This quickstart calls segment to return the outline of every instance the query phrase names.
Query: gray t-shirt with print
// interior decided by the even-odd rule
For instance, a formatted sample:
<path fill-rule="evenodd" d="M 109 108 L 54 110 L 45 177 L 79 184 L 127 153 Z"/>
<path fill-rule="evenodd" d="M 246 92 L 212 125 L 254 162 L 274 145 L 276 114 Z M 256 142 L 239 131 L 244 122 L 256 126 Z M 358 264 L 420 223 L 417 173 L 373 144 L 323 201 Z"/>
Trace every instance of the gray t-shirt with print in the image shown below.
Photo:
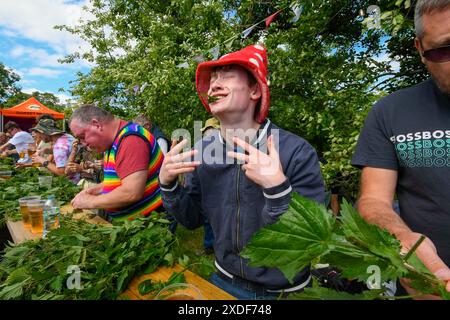
<path fill-rule="evenodd" d="M 430 79 L 418 85 L 398 91 L 382 99 L 374 105 L 367 118 L 352 159 L 352 164 L 358 167 L 370 167 L 390 169 L 398 171 L 398 179 L 396 191 L 399 202 L 401 217 L 412 230 L 426 235 L 433 241 L 437 248 L 439 256 L 450 266 L 450 97 L 439 90 L 434 81 Z"/>

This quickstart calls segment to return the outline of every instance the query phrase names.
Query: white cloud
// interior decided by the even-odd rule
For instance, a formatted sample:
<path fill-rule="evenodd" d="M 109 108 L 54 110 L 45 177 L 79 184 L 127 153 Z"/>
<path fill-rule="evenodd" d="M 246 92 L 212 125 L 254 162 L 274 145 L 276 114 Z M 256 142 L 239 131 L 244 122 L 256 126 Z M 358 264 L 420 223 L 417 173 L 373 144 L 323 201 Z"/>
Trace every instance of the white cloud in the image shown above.
<path fill-rule="evenodd" d="M 63 73 L 63 71 L 54 69 L 44 68 L 35 67 L 29 69 L 25 72 L 23 73 L 26 74 L 28 76 L 40 76 L 50 78 L 55 78 L 59 75 Z"/>
<path fill-rule="evenodd" d="M 25 92 L 41 91 L 35 87 L 52 88 L 53 92 L 57 92 L 56 87 L 66 87 L 65 82 L 72 78 L 75 71 L 93 67 L 95 65 L 84 60 L 78 60 L 70 64 L 61 64 L 57 61 L 69 54 L 76 52 L 84 53 L 90 50 L 90 45 L 76 35 L 67 32 L 54 29 L 54 25 L 63 25 L 74 26 L 80 24 L 80 19 L 84 21 L 91 20 L 96 17 L 83 10 L 83 6 L 92 7 L 89 0 L 0 0 L 0 36 L 5 37 L 11 45 L 4 46 L 0 56 L 5 56 L 12 61 L 8 63 L 14 65 L 15 71 L 21 78 L 20 84 Z M 65 101 L 71 97 L 58 92 L 56 95 Z"/>
<path fill-rule="evenodd" d="M 22 61 L 26 61 L 31 62 L 39 66 L 48 67 L 59 67 L 62 65 L 58 61 L 58 59 L 63 58 L 63 55 L 49 54 L 46 50 L 33 48 L 34 47 L 27 47 L 19 45 L 12 49 L 9 53 L 11 57 L 16 58 L 21 58 Z"/>
<path fill-rule="evenodd" d="M 76 25 L 80 19 L 86 20 L 94 18 L 82 9 L 83 5 L 89 5 L 89 0 L 83 0 L 77 3 L 61 0 L 22 0 L 18 1 L 0 1 L 0 26 L 3 27 L 2 33 L 26 38 L 32 40 L 46 43 L 57 53 L 61 55 L 65 55 L 79 50 L 79 48 L 86 49 L 88 45 L 78 37 L 67 32 L 54 29 L 54 25 Z"/>
<path fill-rule="evenodd" d="M 2 35 L 8 37 L 17 37 L 17 33 L 14 32 L 10 30 L 1 29 L 0 31 L 0 35 Z"/>
<path fill-rule="evenodd" d="M 64 54 L 51 54 L 46 50 L 33 47 L 29 47 L 21 45 L 17 45 L 10 50 L 9 55 L 11 57 L 19 59 L 22 63 L 26 63 L 40 67 L 66 68 L 67 69 L 79 69 L 85 67 L 91 68 L 95 65 L 85 60 L 76 60 L 74 63 L 66 64 L 61 63 L 57 60 L 64 58 Z"/>

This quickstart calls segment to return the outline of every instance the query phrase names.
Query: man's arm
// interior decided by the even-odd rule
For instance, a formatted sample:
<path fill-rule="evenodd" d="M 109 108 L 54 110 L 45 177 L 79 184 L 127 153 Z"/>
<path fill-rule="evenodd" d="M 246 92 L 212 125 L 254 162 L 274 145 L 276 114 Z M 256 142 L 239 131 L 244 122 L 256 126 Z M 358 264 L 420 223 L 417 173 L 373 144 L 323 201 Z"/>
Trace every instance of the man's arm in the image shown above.
<path fill-rule="evenodd" d="M 133 173 L 121 180 L 121 185 L 110 192 L 106 194 L 94 195 L 89 192 L 80 192 L 72 201 L 73 208 L 84 209 L 92 209 L 96 208 L 107 209 L 113 209 L 125 207 L 141 200 L 144 194 L 148 172 L 146 170 L 142 170 Z M 98 190 L 97 185 L 94 190 Z"/>
<path fill-rule="evenodd" d="M 103 183 L 99 183 L 99 184 L 94 185 L 84 190 L 86 193 L 94 195 L 100 195 L 103 189 Z"/>
<path fill-rule="evenodd" d="M 397 171 L 395 170 L 368 167 L 364 167 L 361 176 L 361 187 L 360 196 L 357 205 L 359 211 L 363 218 L 368 222 L 376 225 L 387 230 L 397 237 L 412 232 L 399 216 L 393 209 L 392 205 L 395 193 L 397 181 Z"/>
<path fill-rule="evenodd" d="M 368 167 L 364 167 L 362 171 L 361 182 L 361 194 L 357 206 L 360 213 L 365 220 L 387 230 L 394 235 L 402 243 L 402 251 L 406 252 L 410 250 L 415 243 L 420 239 L 421 234 L 412 231 L 395 212 L 392 207 L 392 203 L 397 182 L 397 171 L 393 170 Z M 430 271 L 447 283 L 447 290 L 450 291 L 450 270 L 438 256 L 435 246 L 429 238 L 425 239 L 415 252 L 419 258 Z M 407 285 L 404 285 L 409 292 L 414 293 Z"/>
<path fill-rule="evenodd" d="M 59 176 L 64 176 L 65 174 L 65 167 L 57 167 L 56 163 L 52 162 L 49 162 L 46 168 L 51 172 Z M 45 161 L 49 161 L 47 159 L 36 154 L 35 153 L 32 157 L 32 161 L 35 163 L 39 163 L 42 165 Z"/>
<path fill-rule="evenodd" d="M 9 145 L 10 145 L 12 144 L 8 142 L 4 144 L 5 145 L 0 146 L 0 152 L 2 152 L 6 149 L 7 149 Z"/>
<path fill-rule="evenodd" d="M 17 149 L 11 149 L 9 150 L 5 150 L 4 153 L 9 156 L 11 155 L 18 154 Z"/>
<path fill-rule="evenodd" d="M 56 175 L 60 176 L 64 176 L 65 174 L 65 167 L 58 168 L 55 164 L 56 163 L 50 162 L 47 167 L 47 169 Z"/>

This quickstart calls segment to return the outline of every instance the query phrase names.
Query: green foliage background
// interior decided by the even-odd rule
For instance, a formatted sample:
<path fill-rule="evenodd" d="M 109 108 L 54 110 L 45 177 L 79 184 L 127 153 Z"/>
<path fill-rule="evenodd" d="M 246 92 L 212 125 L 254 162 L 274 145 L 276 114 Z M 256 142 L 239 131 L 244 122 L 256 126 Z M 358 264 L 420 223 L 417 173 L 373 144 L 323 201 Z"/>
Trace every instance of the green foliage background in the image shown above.
<path fill-rule="evenodd" d="M 298 22 L 291 24 L 293 0 L 256 1 L 244 0 L 171 0 L 91 0 L 90 12 L 97 18 L 91 21 L 81 21 L 76 27 L 62 26 L 57 28 L 77 34 L 92 45 L 93 51 L 84 54 L 76 53 L 66 57 L 65 62 L 70 63 L 77 59 L 85 59 L 97 65 L 87 74 L 78 73 L 78 79 L 73 84 L 72 93 L 80 97 L 80 102 L 89 103 L 95 102 L 122 117 L 129 118 L 140 112 L 147 114 L 168 136 L 175 128 L 186 128 L 192 132 L 194 120 L 206 120 L 209 116 L 198 99 L 195 88 L 195 72 L 197 63 L 192 59 L 200 54 L 212 60 L 210 49 L 219 44 L 221 55 L 260 41 L 268 48 L 271 98 L 270 117 L 274 123 L 307 139 L 327 162 L 322 169 L 328 187 L 340 189 L 349 199 L 357 196 L 359 172 L 350 166 L 350 160 L 361 128 L 368 111 L 377 99 L 395 90 L 419 82 L 427 76 L 413 47 L 413 3 L 409 0 L 327 0 L 299 1 L 303 6 L 303 14 Z M 381 29 L 367 29 L 358 12 L 373 4 L 379 5 L 383 17 Z M 268 28 L 262 22 L 245 40 L 239 35 L 245 29 L 280 9 L 285 9 Z M 142 92 L 135 94 L 132 87 L 148 83 Z M 401 67 L 393 69 L 389 61 L 395 57 Z M 189 68 L 176 67 L 183 62 L 189 62 Z"/>

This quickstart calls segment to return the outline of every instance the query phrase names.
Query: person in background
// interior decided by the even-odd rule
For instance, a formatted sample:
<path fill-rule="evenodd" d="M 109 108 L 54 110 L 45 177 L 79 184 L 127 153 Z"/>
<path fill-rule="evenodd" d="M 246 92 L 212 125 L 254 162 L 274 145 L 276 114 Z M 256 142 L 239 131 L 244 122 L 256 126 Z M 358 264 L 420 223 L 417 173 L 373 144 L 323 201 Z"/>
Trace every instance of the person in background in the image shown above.
<path fill-rule="evenodd" d="M 220 123 L 218 119 L 214 117 L 212 117 L 205 121 L 205 123 L 204 127 L 201 128 L 201 130 L 203 137 L 209 137 L 213 135 L 215 130 L 219 130 L 220 128 Z"/>
<path fill-rule="evenodd" d="M 75 209 L 103 209 L 105 213 L 105 218 L 111 222 L 129 220 L 142 216 L 147 216 L 160 207 L 162 203 L 158 181 L 158 175 L 164 156 L 155 138 L 141 126 L 135 123 L 125 121 L 115 117 L 107 111 L 93 105 L 83 105 L 74 111 L 69 121 L 70 129 L 81 143 L 98 153 L 104 153 L 104 177 L 102 183 L 82 191 L 75 196 L 71 203 Z"/>
<path fill-rule="evenodd" d="M 140 125 L 146 129 L 154 136 L 160 147 L 160 148 L 164 155 L 167 154 L 169 148 L 170 142 L 169 140 L 155 123 L 151 122 L 149 118 L 144 115 L 139 115 L 133 119 L 133 123 L 134 122 Z"/>
<path fill-rule="evenodd" d="M 67 163 L 65 171 L 67 176 L 79 175 L 80 180 L 84 180 L 88 183 L 83 183 L 84 186 L 92 186 L 90 185 L 101 183 L 103 166 L 102 165 L 102 160 L 97 160 L 94 153 L 90 148 L 83 145 L 79 143 L 78 139 L 75 139 L 72 145 L 72 150 Z"/>
<path fill-rule="evenodd" d="M 362 169 L 360 195 L 357 208 L 365 220 L 389 231 L 401 242 L 402 250 L 407 252 L 415 245 L 422 235 L 427 236 L 415 252 L 425 266 L 446 284 L 446 289 L 450 292 L 450 243 L 449 239 L 450 225 L 450 203 L 449 199 L 450 181 L 450 160 L 449 156 L 450 138 L 450 0 L 418 0 L 415 9 L 415 45 L 422 61 L 426 65 L 431 77 L 420 84 L 397 91 L 377 102 L 368 115 L 360 135 L 352 161 L 353 165 Z M 399 215 L 393 208 L 394 195 L 398 195 Z M 418 294 L 402 280 L 401 283 L 410 294 Z M 421 297 L 432 299 L 436 296 Z"/>
<path fill-rule="evenodd" d="M 38 154 L 42 156 L 45 154 L 43 149 L 39 148 L 40 145 L 41 147 L 43 142 L 41 134 L 35 130 L 31 129 L 30 128 L 30 133 L 33 138 L 35 141 L 34 147 L 34 151 L 38 153 Z M 51 153 L 51 145 L 50 143 L 46 143 L 45 149 L 50 149 L 49 151 L 47 150 L 47 153 Z"/>
<path fill-rule="evenodd" d="M 46 157 L 42 156 L 37 153 L 33 155 L 33 163 L 39 163 L 43 167 L 47 168 L 52 173 L 60 176 L 65 175 L 65 169 L 69 155 L 72 149 L 73 136 L 63 131 L 58 128 L 55 121 L 51 119 L 41 119 L 37 125 L 29 130 L 37 131 L 41 136 L 44 141 L 53 145 L 52 151 L 53 161 L 50 160 Z M 73 179 L 72 181 L 76 183 Z"/>
<path fill-rule="evenodd" d="M 5 144 L 6 144 L 9 139 L 9 137 L 6 133 L 2 132 L 0 132 L 0 146 L 4 145 Z"/>
<path fill-rule="evenodd" d="M 36 142 L 36 150 L 40 156 L 47 156 L 52 154 L 52 146 L 51 142 L 47 142 L 42 139 L 42 136 L 37 131 L 30 129 L 31 133 L 36 135 L 36 137 L 39 141 L 40 142 Z M 39 115 L 36 119 L 36 125 L 40 120 L 47 119 L 53 120 L 56 124 L 56 120 L 52 115 L 48 114 L 41 114 L 43 115 Z"/>
<path fill-rule="evenodd" d="M 4 129 L 6 133 L 12 137 L 4 144 L 0 146 L 0 152 L 7 156 L 14 155 L 19 155 L 19 159 L 17 161 L 18 164 L 22 164 L 27 163 L 32 161 L 28 156 L 27 149 L 28 151 L 29 144 L 34 144 L 35 142 L 32 136 L 28 132 L 22 131 L 18 124 L 12 121 L 10 121 L 5 125 Z M 11 149 L 13 145 L 14 149 Z"/>
<path fill-rule="evenodd" d="M 9 157 L 13 159 L 15 163 L 19 159 L 19 155 L 15 152 L 10 154 L 10 153 L 6 151 L 13 150 L 15 149 L 14 145 L 9 144 L 5 151 L 1 152 L 0 153 L 0 157 Z M 7 133 L 1 132 L 0 133 L 0 146 L 1 146 L 7 143 L 10 138 L 10 137 Z"/>

